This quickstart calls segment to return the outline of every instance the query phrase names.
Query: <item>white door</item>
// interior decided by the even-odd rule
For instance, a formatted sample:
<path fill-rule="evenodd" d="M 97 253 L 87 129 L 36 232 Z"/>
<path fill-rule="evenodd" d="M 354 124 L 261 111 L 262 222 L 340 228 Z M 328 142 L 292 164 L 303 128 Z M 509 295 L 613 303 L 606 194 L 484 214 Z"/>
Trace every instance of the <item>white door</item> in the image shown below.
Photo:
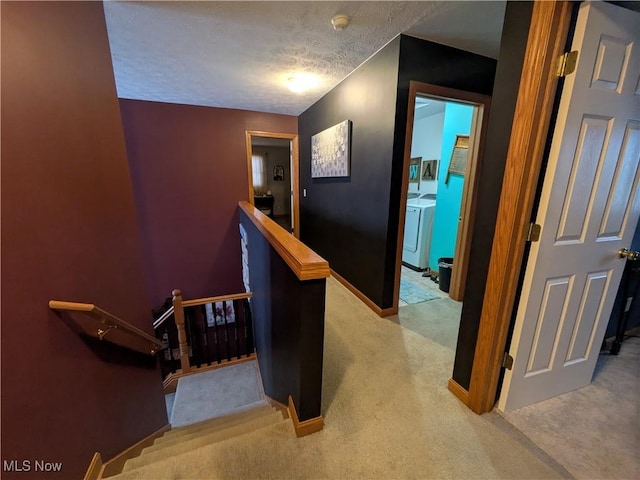
<path fill-rule="evenodd" d="M 592 377 L 625 263 L 617 254 L 620 249 L 629 247 L 640 213 L 639 181 L 640 177 L 640 14 L 606 3 L 595 2 L 581 4 L 572 49 L 579 51 L 577 70 L 565 80 L 536 222 L 542 226 L 541 241 L 532 244 L 509 353 L 514 359 L 513 369 L 506 371 L 498 406 L 503 411 L 514 409 L 588 385 Z"/>

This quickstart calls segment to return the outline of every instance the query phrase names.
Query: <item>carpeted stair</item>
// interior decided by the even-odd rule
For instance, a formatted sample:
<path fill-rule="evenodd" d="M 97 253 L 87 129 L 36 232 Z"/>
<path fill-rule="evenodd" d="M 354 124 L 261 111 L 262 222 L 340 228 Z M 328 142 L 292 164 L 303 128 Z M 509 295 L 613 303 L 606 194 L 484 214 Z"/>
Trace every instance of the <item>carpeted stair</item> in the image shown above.
<path fill-rule="evenodd" d="M 282 412 L 266 404 L 260 404 L 241 411 L 184 427 L 175 428 L 156 439 L 153 445 L 144 449 L 140 455 L 127 461 L 122 473 L 108 478 L 115 480 L 179 478 L 167 473 L 178 468 L 185 473 L 189 471 L 189 464 L 198 452 L 205 452 L 208 459 L 217 454 L 223 456 L 230 442 L 247 441 L 254 437 L 270 436 L 287 438 L 295 435 L 290 419 L 285 419 Z"/>
<path fill-rule="evenodd" d="M 120 474 L 108 478 L 113 480 L 183 478 L 204 478 L 202 472 L 196 473 L 198 469 L 207 468 L 205 478 L 215 478 L 209 468 L 203 466 L 213 459 L 228 456 L 229 448 L 237 449 L 244 447 L 243 443 L 254 440 L 271 442 L 296 436 L 291 421 L 284 413 L 269 405 L 262 389 L 256 361 L 242 363 L 185 377 L 179 380 L 176 393 L 167 395 L 167 408 L 172 429 L 154 441 L 152 445 L 144 448 L 139 456 L 129 459 Z"/>

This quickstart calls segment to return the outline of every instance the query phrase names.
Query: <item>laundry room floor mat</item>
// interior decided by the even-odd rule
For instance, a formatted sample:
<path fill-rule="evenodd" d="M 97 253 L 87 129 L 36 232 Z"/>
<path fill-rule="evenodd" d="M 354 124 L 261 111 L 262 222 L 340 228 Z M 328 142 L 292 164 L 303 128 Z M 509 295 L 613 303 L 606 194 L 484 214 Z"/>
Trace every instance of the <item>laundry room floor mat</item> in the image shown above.
<path fill-rule="evenodd" d="M 399 295 L 400 299 L 408 304 L 414 304 L 441 298 L 436 294 L 430 292 L 426 289 L 408 280 L 401 278 L 400 285 L 400 293 Z"/>

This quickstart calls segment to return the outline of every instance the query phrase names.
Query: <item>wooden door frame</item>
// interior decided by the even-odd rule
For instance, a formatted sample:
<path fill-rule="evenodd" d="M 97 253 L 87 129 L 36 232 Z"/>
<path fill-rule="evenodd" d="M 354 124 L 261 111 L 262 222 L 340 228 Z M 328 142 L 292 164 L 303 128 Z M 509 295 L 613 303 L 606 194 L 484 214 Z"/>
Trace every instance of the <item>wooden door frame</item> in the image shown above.
<path fill-rule="evenodd" d="M 524 257 L 525 241 L 531 216 L 553 109 L 558 79 L 556 72 L 559 59 L 564 50 L 571 20 L 572 6 L 568 1 L 552 2 L 534 2 L 530 26 L 510 139 L 485 292 L 469 388 L 468 392 L 450 379 L 449 389 L 476 413 L 483 413 L 493 410 L 505 347 Z"/>
<path fill-rule="evenodd" d="M 293 193 L 293 209 L 292 216 L 294 220 L 294 229 L 293 233 L 296 238 L 300 238 L 299 178 L 299 157 L 298 134 L 247 130 L 246 135 L 247 168 L 248 174 L 248 181 L 249 203 L 254 204 L 252 165 L 252 137 L 257 137 L 290 140 L 291 144 L 291 170 L 290 174 L 291 178 L 291 189 Z"/>
<path fill-rule="evenodd" d="M 473 142 L 469 147 L 470 155 L 466 166 L 460 213 L 460 223 L 457 236 L 454 256 L 457 268 L 453 269 L 449 294 L 454 300 L 462 300 L 463 296 L 468 265 L 477 196 L 478 182 L 479 178 L 478 174 L 482 160 L 482 152 L 487 130 L 491 97 L 484 95 L 416 81 L 410 81 L 407 116 L 401 197 L 394 288 L 394 302 L 391 311 L 397 313 L 398 309 L 404 235 L 404 226 L 406 219 L 406 209 L 408 188 L 409 184 L 408 174 L 410 162 L 415 110 L 415 100 L 418 95 L 430 97 L 440 101 L 467 104 L 475 107 L 471 129 Z"/>

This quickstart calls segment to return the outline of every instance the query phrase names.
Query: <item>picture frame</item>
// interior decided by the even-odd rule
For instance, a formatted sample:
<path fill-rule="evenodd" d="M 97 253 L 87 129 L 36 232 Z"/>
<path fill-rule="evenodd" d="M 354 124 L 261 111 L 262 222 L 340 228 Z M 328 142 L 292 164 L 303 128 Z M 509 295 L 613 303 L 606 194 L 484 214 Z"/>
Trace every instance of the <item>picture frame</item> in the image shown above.
<path fill-rule="evenodd" d="M 275 165 L 273 169 L 273 180 L 276 181 L 283 181 L 285 180 L 285 176 L 284 167 L 281 165 Z"/>
<path fill-rule="evenodd" d="M 420 179 L 420 173 L 421 163 L 422 157 L 415 157 L 410 159 L 409 166 L 409 183 L 418 183 L 419 185 Z"/>
<path fill-rule="evenodd" d="M 311 177 L 316 178 L 339 177 L 350 177 L 350 154 L 351 120 L 345 120 L 311 137 Z"/>
<path fill-rule="evenodd" d="M 437 170 L 438 164 L 438 160 L 434 159 L 430 160 L 426 160 L 422 161 L 422 166 L 421 181 L 435 181 L 438 179 Z"/>

